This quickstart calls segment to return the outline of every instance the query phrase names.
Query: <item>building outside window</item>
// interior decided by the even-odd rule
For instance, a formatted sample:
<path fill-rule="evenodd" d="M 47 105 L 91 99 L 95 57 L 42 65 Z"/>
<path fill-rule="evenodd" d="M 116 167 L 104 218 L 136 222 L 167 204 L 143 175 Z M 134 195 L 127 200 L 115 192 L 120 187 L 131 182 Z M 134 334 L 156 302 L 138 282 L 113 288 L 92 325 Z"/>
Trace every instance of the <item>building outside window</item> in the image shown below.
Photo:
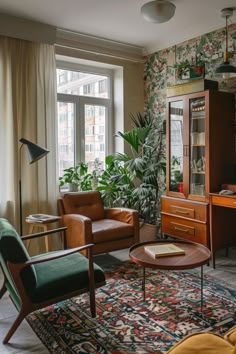
<path fill-rule="evenodd" d="M 87 125 L 85 129 L 85 135 L 87 136 L 88 135 L 92 135 L 92 137 L 95 133 L 95 126 L 93 125 Z"/>
<path fill-rule="evenodd" d="M 73 166 L 77 163 L 82 161 L 87 163 L 91 172 L 93 166 L 94 160 L 97 159 L 102 163 L 102 167 L 105 168 L 105 156 L 110 153 L 108 143 L 108 136 L 111 124 L 111 113 L 112 97 L 110 88 L 111 86 L 111 73 L 106 74 L 94 74 L 94 68 L 92 73 L 81 71 L 77 68 L 72 70 L 64 66 L 57 69 L 57 90 L 58 94 L 57 115 L 58 172 L 61 177 L 65 168 Z"/>
<path fill-rule="evenodd" d="M 107 81 L 105 80 L 100 80 L 99 83 L 99 93 L 105 93 L 107 90 Z"/>

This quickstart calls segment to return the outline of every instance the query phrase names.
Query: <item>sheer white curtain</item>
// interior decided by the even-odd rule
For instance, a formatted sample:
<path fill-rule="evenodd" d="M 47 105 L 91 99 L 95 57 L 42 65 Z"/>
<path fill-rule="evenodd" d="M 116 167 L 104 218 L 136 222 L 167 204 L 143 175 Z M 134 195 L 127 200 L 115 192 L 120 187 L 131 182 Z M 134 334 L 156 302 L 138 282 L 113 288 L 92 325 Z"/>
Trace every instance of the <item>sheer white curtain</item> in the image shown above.
<path fill-rule="evenodd" d="M 42 44 L 0 36 L 0 163 L 0 217 L 6 217 L 19 231 L 19 192 L 18 188 L 19 174 L 19 150 L 20 146 L 19 139 L 23 137 L 41 146 L 46 147 L 50 150 L 50 154 L 30 166 L 27 158 L 25 145 L 21 150 L 22 172 L 22 189 L 23 221 L 27 214 L 36 213 L 56 213 L 56 198 L 57 194 L 56 179 L 56 150 L 55 127 L 56 103 L 56 70 L 54 46 L 46 44 Z M 28 231 L 24 222 L 24 235 Z"/>

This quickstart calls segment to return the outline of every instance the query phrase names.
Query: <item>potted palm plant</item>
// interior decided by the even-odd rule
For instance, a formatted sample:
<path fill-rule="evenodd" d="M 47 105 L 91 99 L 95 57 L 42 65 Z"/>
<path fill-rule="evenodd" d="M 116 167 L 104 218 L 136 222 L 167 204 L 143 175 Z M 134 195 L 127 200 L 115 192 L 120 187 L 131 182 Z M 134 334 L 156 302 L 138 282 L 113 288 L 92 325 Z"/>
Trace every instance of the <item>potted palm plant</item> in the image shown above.
<path fill-rule="evenodd" d="M 138 210 L 139 212 L 142 227 L 141 232 L 145 224 L 153 227 L 157 235 L 157 227 L 159 223 L 160 215 L 160 196 L 165 188 L 165 175 L 166 169 L 165 150 L 163 146 L 163 123 L 160 116 L 154 118 L 137 112 L 136 116 L 131 116 L 133 123 L 133 129 L 127 132 L 118 132 L 117 136 L 125 140 L 128 144 L 130 148 L 130 153 L 126 154 L 120 153 L 116 153 L 112 163 L 116 165 L 116 171 L 109 178 L 115 180 L 116 198 L 112 201 L 128 207 L 132 207 Z M 111 182 L 109 186 L 111 189 Z"/>
<path fill-rule="evenodd" d="M 115 206 L 118 207 L 122 206 L 132 208 L 134 203 L 132 195 L 132 191 L 134 190 L 135 186 L 133 181 L 133 177 L 124 163 L 116 159 L 116 156 L 110 155 L 105 158 L 106 167 L 104 171 L 98 176 L 98 184 L 96 189 L 100 192 L 103 199 L 104 205 L 107 207 L 111 207 Z"/>

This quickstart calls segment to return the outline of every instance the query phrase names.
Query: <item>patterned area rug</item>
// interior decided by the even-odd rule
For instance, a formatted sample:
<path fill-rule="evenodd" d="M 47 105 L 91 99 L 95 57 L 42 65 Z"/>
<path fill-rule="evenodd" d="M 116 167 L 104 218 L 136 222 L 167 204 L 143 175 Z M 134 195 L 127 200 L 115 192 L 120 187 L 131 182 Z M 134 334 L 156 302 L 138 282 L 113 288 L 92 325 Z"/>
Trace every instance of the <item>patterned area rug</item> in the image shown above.
<path fill-rule="evenodd" d="M 159 350 L 164 352 L 180 339 L 188 334 L 198 331 L 213 331 L 219 333 L 224 333 L 235 324 L 236 314 L 236 291 L 222 286 L 220 282 L 207 275 L 204 276 L 204 299 L 203 314 L 200 313 L 200 282 L 199 273 L 195 271 L 186 271 L 178 272 L 168 271 L 146 270 L 147 277 L 146 284 L 146 301 L 144 302 L 141 287 L 142 271 L 139 266 L 131 262 L 125 262 L 110 268 L 110 272 L 106 272 L 107 284 L 96 291 L 97 309 L 97 319 L 91 319 L 90 315 L 88 295 L 84 294 L 79 297 L 47 307 L 28 316 L 28 321 L 38 336 L 51 353 L 62 354 L 76 353 L 83 354 L 91 353 L 108 354 L 157 354 Z"/>

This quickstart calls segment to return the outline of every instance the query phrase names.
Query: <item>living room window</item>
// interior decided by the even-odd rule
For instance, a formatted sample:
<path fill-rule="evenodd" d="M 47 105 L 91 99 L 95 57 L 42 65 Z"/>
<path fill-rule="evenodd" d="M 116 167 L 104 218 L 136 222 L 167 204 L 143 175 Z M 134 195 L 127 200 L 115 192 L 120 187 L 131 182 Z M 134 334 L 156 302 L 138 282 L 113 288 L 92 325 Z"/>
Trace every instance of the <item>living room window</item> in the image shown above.
<path fill-rule="evenodd" d="M 62 68 L 60 64 L 57 69 L 57 93 L 58 97 L 57 110 L 57 136 L 58 174 L 62 177 L 64 169 L 72 166 L 81 161 L 87 163 L 90 171 L 92 171 L 94 160 L 97 159 L 102 163 L 103 169 L 105 166 L 105 156 L 110 153 L 108 142 L 108 137 L 111 126 L 111 112 L 112 100 L 111 85 L 112 75 L 108 70 L 101 73 L 94 68 L 87 70 L 78 66 L 71 68 L 71 66 L 67 67 L 65 62 Z"/>

